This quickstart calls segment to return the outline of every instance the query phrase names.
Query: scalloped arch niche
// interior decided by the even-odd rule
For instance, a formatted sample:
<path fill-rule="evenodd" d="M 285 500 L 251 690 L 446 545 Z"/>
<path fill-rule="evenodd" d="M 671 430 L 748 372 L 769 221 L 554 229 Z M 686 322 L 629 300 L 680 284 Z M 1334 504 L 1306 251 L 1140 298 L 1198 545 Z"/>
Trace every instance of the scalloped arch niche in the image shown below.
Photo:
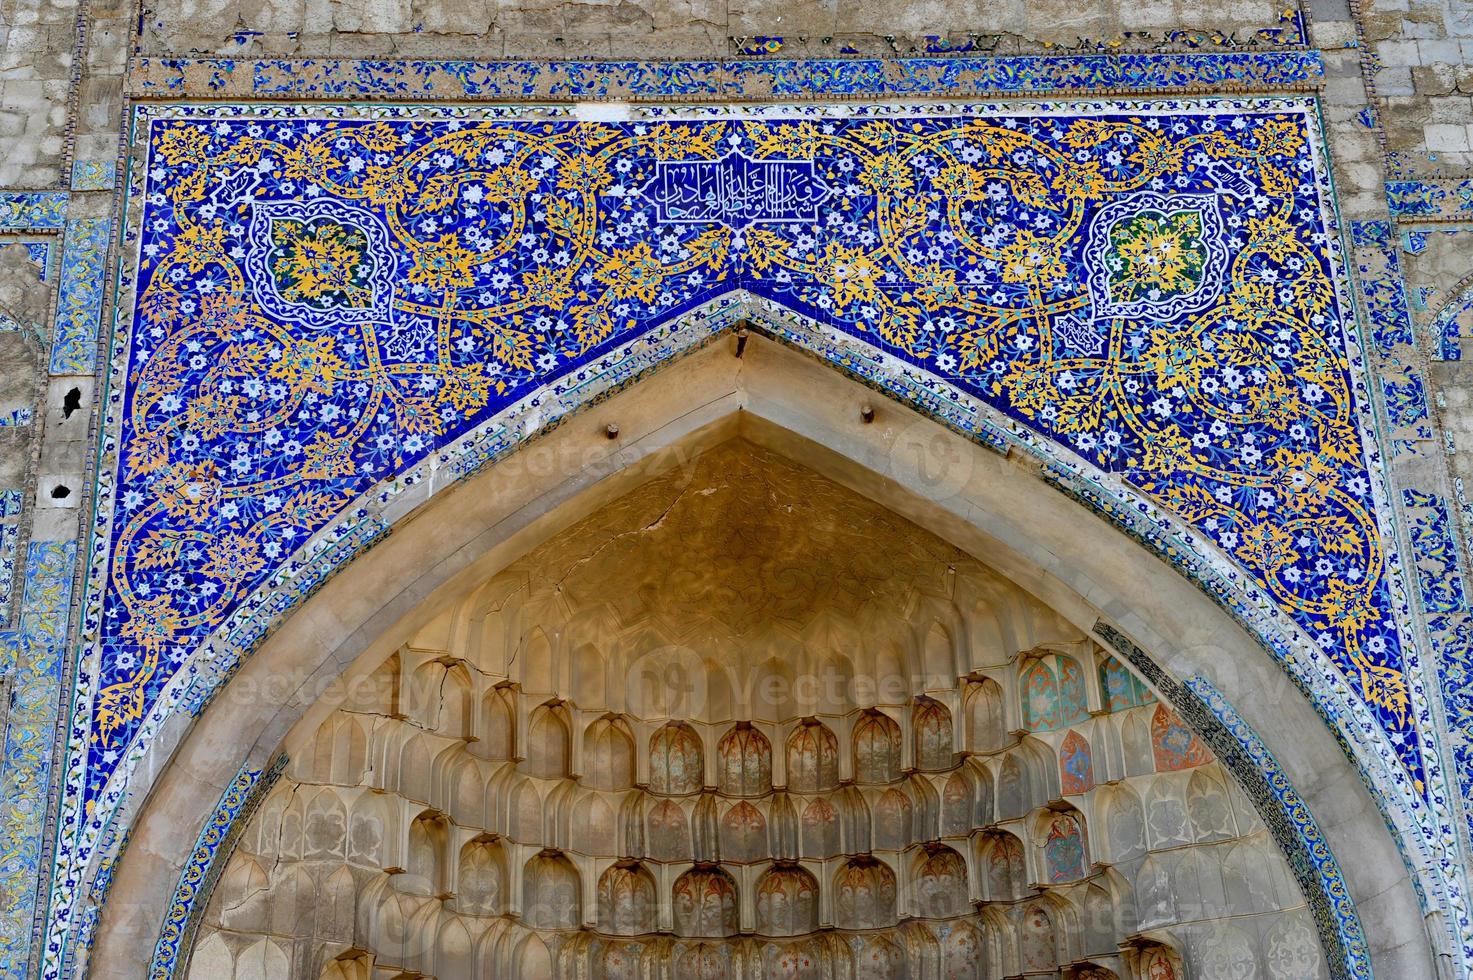
<path fill-rule="evenodd" d="M 1220 976 L 1302 979 L 1328 975 L 1305 902 L 1280 854 L 1235 781 L 1147 686 L 1066 621 L 974 558 L 860 495 L 739 438 L 637 488 L 544 543 L 477 588 L 390 657 L 324 721 L 252 818 L 215 889 L 193 948 L 190 976 L 204 980 L 286 975 L 310 978 L 610 978 L 1003 977 L 1159 980 Z"/>

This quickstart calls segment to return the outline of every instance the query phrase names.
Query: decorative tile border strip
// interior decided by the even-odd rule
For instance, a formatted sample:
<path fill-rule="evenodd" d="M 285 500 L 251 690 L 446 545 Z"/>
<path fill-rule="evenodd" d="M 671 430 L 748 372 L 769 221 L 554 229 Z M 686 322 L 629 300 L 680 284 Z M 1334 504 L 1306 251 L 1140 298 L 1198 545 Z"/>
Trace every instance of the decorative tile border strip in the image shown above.
<path fill-rule="evenodd" d="M 112 226 L 109 218 L 78 218 L 67 221 L 63 242 L 62 273 L 50 360 L 50 372 L 54 375 L 95 373 L 98 336 L 106 285 L 104 267 Z"/>
<path fill-rule="evenodd" d="M 1473 614 L 1463 576 L 1457 539 L 1446 499 L 1439 493 L 1416 489 L 1402 490 L 1402 501 L 1414 555 L 1421 611 L 1426 615 L 1426 628 L 1438 661 L 1442 708 L 1450 735 L 1448 744 L 1459 779 L 1465 830 L 1473 838 L 1473 740 L 1463 734 L 1473 730 Z"/>
<path fill-rule="evenodd" d="M 1416 609 L 1403 612 L 1408 622 L 1422 621 L 1418 642 L 1426 644 L 1425 676 L 1434 693 L 1418 710 L 1418 724 L 1448 752 L 1446 794 L 1435 794 L 1432 803 L 1445 827 L 1438 862 L 1464 875 L 1473 831 L 1473 633 L 1454 532 L 1437 475 L 1441 465 L 1430 472 L 1417 463 L 1400 468 L 1393 479 L 1401 487 L 1390 511 L 1405 527 L 1410 545 L 1411 589 L 1415 590 Z M 1352 239 L 1368 329 L 1375 342 L 1371 368 L 1382 384 L 1387 422 L 1396 429 L 1388 438 L 1397 456 L 1430 456 L 1448 448 L 1432 444 L 1432 431 L 1421 416 L 1429 415 L 1420 368 L 1425 364 L 1414 337 L 1401 246 L 1412 256 L 1425 250 L 1431 230 L 1408 230 L 1399 241 L 1392 221 L 1353 222 Z M 1471 932 L 1467 903 L 1457 902 L 1458 929 L 1465 937 Z M 1428 348 L 1440 346 L 1436 336 Z"/>
<path fill-rule="evenodd" d="M 1398 347 L 1413 344 L 1412 324 L 1406 301 L 1405 288 L 1393 226 L 1388 221 L 1359 221 L 1351 223 L 1351 238 L 1363 303 L 1372 342 L 1377 352 L 1384 357 L 1389 355 Z"/>
<path fill-rule="evenodd" d="M 0 978 L 19 980 L 27 976 L 37 928 L 42 925 L 37 902 L 45 902 L 48 873 L 43 868 L 47 809 L 52 787 L 52 766 L 60 707 L 70 694 L 61 690 L 65 656 L 65 640 L 77 554 L 76 542 L 35 541 L 22 545 L 23 493 L 16 489 L 0 490 L 0 593 L 0 622 L 8 621 L 15 587 L 21 587 L 20 610 L 15 628 L 0 630 L 0 672 L 12 676 L 11 705 L 3 733 L 5 742 L 0 760 L 0 893 L 8 898 L 0 913 Z M 48 232 L 44 240 L 22 242 L 41 267 L 39 278 L 46 282 L 53 270 L 56 233 L 64 229 L 71 195 L 64 191 L 0 193 L 0 232 Z M 0 329 L 15 329 L 13 322 L 0 324 Z"/>
<path fill-rule="evenodd" d="M 7 230 L 57 230 L 63 226 L 69 201 L 69 193 L 64 192 L 0 192 L 0 228 Z"/>
<path fill-rule="evenodd" d="M 1422 610 L 1429 614 L 1465 611 L 1468 606 L 1448 511 L 1442 497 L 1422 490 L 1406 489 L 1402 491 L 1403 502 L 1409 517 L 1409 531 L 1416 561 L 1416 573 Z"/>
<path fill-rule="evenodd" d="M 0 623 L 9 623 L 13 597 L 12 592 L 18 567 L 18 552 L 20 533 L 19 519 L 23 506 L 23 493 L 17 489 L 0 490 Z"/>
<path fill-rule="evenodd" d="M 1169 675 L 1123 633 L 1103 620 L 1096 622 L 1093 632 L 1156 687 L 1177 713 L 1206 744 L 1243 787 L 1287 859 L 1313 914 L 1334 980 L 1371 980 L 1372 966 L 1363 928 L 1339 865 L 1311 813 L 1272 754 L 1222 694 L 1207 680 L 1197 676 L 1180 683 Z"/>
<path fill-rule="evenodd" d="M 129 93 L 139 98 L 391 99 L 642 100 L 685 99 L 720 100 L 870 98 L 901 96 L 969 97 L 1043 95 L 1063 92 L 1168 93 L 1187 91 L 1299 91 L 1319 87 L 1325 68 L 1316 50 L 1258 51 L 870 59 L 792 60 L 721 60 L 690 62 L 504 62 L 280 60 L 141 58 L 134 62 L 128 80 Z"/>
<path fill-rule="evenodd" d="M 201 832 L 188 862 L 185 866 L 168 907 L 148 975 L 149 980 L 170 980 L 186 967 L 199 921 L 240 833 L 283 770 L 288 760 L 282 753 L 264 770 L 245 765 L 226 790 Z"/>
<path fill-rule="evenodd" d="M 5 742 L 0 760 L 0 892 L 8 897 L 0 912 L 0 977 L 18 979 L 27 975 L 38 894 L 44 899 L 45 874 L 41 864 L 44 825 L 50 788 L 54 741 L 63 696 L 60 687 L 64 667 L 67 627 L 76 561 L 76 542 L 32 542 L 28 549 L 20 623 L 16 629 L 0 631 L 0 656 L 4 672 L 12 674 L 11 706 L 5 727 Z"/>
<path fill-rule="evenodd" d="M 1473 281 L 1466 282 L 1456 295 L 1438 311 L 1429 328 L 1432 339 L 1434 358 L 1439 360 L 1454 361 L 1463 359 L 1460 340 L 1473 338 Z"/>

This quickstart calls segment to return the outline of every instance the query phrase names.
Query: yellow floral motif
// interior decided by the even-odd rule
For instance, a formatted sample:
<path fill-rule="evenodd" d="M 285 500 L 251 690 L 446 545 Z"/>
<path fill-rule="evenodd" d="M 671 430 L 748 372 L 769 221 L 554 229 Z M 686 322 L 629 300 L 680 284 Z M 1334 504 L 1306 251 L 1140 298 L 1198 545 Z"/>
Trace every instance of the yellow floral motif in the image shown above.
<path fill-rule="evenodd" d="M 1294 512 L 1315 511 L 1323 507 L 1337 482 L 1338 468 L 1321 455 L 1284 448 L 1275 453 L 1270 484 L 1277 493 L 1280 502 Z"/>
<path fill-rule="evenodd" d="M 210 141 L 207 133 L 196 127 L 171 127 L 162 134 L 156 145 L 158 153 L 167 164 L 174 165 L 185 163 L 202 163 L 207 161 Z"/>
<path fill-rule="evenodd" d="M 329 479 L 353 473 L 356 468 L 352 458 L 352 444 L 342 438 L 334 438 L 325 432 L 318 432 L 303 450 L 303 460 L 299 471 L 305 479 Z"/>
<path fill-rule="evenodd" d="M 459 411 L 473 410 L 485 404 L 489 397 L 489 383 L 482 365 L 478 364 L 447 373 L 442 379 L 440 393 L 447 403 Z"/>
<path fill-rule="evenodd" d="M 915 290 L 914 297 L 928 311 L 938 310 L 955 303 L 962 293 L 957 284 L 955 270 L 944 269 L 937 263 L 931 263 L 925 271 L 924 284 Z"/>
<path fill-rule="evenodd" d="M 226 229 L 219 222 L 208 225 L 198 224 L 186 228 L 179 236 L 179 244 L 186 258 L 186 263 L 191 272 L 202 271 L 209 264 L 225 261 L 224 241 Z"/>
<path fill-rule="evenodd" d="M 692 157 L 705 158 L 714 157 L 726 128 L 725 123 L 714 123 L 699 127 L 662 124 L 651 127 L 645 141 L 657 160 L 688 159 Z"/>
<path fill-rule="evenodd" d="M 360 186 L 361 191 L 372 204 L 386 206 L 396 206 L 419 190 L 418 182 L 404 168 L 394 167 L 368 167 Z"/>
<path fill-rule="evenodd" d="M 622 298 L 637 298 L 645 302 L 654 302 L 660 285 L 666 277 L 664 265 L 654 254 L 652 248 L 646 243 L 641 242 L 628 249 L 617 251 L 610 258 L 596 273 L 596 279 L 609 287 L 614 296 Z"/>
<path fill-rule="evenodd" d="M 156 495 L 170 514 L 197 522 L 202 520 L 212 512 L 218 503 L 221 491 L 221 486 L 214 461 L 207 461 L 197 463 L 177 462 L 168 467 L 156 484 Z"/>
<path fill-rule="evenodd" d="M 520 167 L 504 166 L 493 170 L 484 177 L 483 183 L 487 200 L 497 203 L 519 202 L 536 189 L 537 181 L 533 176 Z"/>
<path fill-rule="evenodd" d="M 1047 285 L 1066 278 L 1068 273 L 1057 241 L 1026 231 L 1020 231 L 1012 242 L 1001 249 L 1002 277 L 1005 282 Z"/>
<path fill-rule="evenodd" d="M 260 349 L 262 360 L 266 361 L 266 376 L 284 381 L 294 389 L 318 392 L 324 394 L 331 393 L 335 382 L 346 371 L 346 363 L 334 352 L 334 341 L 332 337 L 324 335 L 296 340 L 278 357 L 272 360 L 267 348 Z"/>
<path fill-rule="evenodd" d="M 603 163 L 597 156 L 577 156 L 560 168 L 557 186 L 561 189 L 575 191 L 585 194 L 599 194 L 612 183 L 612 178 Z"/>
<path fill-rule="evenodd" d="M 1298 156 L 1305 148 L 1304 138 L 1297 125 L 1287 119 L 1267 119 L 1254 128 L 1253 135 L 1256 151 L 1263 156 L 1271 156 L 1276 155 L 1291 158 Z"/>
<path fill-rule="evenodd" d="M 1150 332 L 1151 343 L 1142 361 L 1153 371 L 1158 386 L 1168 387 L 1178 384 L 1195 384 L 1200 371 L 1211 363 L 1210 356 L 1189 338 L 1181 336 L 1179 332 L 1166 327 L 1155 327 Z"/>
<path fill-rule="evenodd" d="M 420 244 L 414 251 L 414 262 L 407 277 L 410 282 L 426 286 L 434 290 L 453 289 L 475 285 L 472 267 L 476 260 L 476 254 L 462 247 L 456 234 L 452 232 L 443 233 L 436 242 Z"/>
<path fill-rule="evenodd" d="M 153 598 L 140 600 L 138 606 L 141 615 L 133 617 L 125 627 L 124 638 L 136 643 L 147 651 L 155 652 L 174 640 L 175 634 L 183 622 L 170 596 L 158 596 Z"/>
<path fill-rule="evenodd" d="M 158 649 L 174 639 L 172 632 L 182 624 L 172 609 L 166 596 L 140 603 L 137 618 L 147 624 L 130 634 L 131 621 L 123 627 L 125 636 L 148 651 L 141 670 L 126 680 L 103 688 L 98 693 L 93 741 L 106 746 L 112 745 L 115 732 L 142 717 L 145 704 L 146 685 L 157 669 Z"/>
<path fill-rule="evenodd" d="M 1270 575 L 1286 565 L 1293 563 L 1300 555 L 1293 545 L 1294 536 L 1282 528 L 1266 522 L 1247 527 L 1242 534 L 1242 542 L 1236 550 L 1238 557 L 1254 566 L 1260 567 Z"/>
<path fill-rule="evenodd" d="M 186 633 L 225 615 L 198 597 L 162 604 L 159 577 L 194 572 L 243 591 L 260 579 L 273 526 L 321 527 L 369 482 L 466 432 L 488 406 L 497 410 L 563 369 L 585 372 L 588 356 L 753 279 L 773 301 L 902 355 L 919 370 L 945 377 L 1140 488 L 1231 556 L 1311 634 L 1333 637 L 1336 659 L 1382 713 L 1407 717 L 1406 687 L 1394 655 L 1362 649 L 1386 622 L 1384 557 L 1362 472 L 1363 445 L 1336 329 L 1341 316 L 1332 255 L 1317 238 L 1303 118 L 1284 112 L 1257 113 L 1248 127 L 1126 112 L 1054 119 L 765 117 L 693 121 L 671 116 L 621 123 L 495 118 L 435 122 L 350 118 L 257 127 L 218 138 L 208 126 L 165 124 L 153 133 L 167 231 L 145 233 L 135 312 L 145 355 L 130 362 L 129 429 L 117 460 L 135 495 L 118 595 L 126 596 L 130 643 L 152 650 L 165 641 L 144 619 Z M 311 203 L 296 221 L 273 219 L 266 283 L 255 282 L 258 216 L 194 206 L 267 161 L 288 197 Z M 649 199 L 664 162 L 700 163 L 701 192 L 725 220 L 661 219 Z M 239 434 L 271 459 L 272 508 L 251 504 L 258 491 L 220 450 Z M 770 175 L 801 175 L 824 193 L 816 214 L 756 217 L 744 210 L 786 206 Z M 110 724 L 128 725 L 141 671 L 106 694 Z M 299 323 L 279 312 L 282 301 L 316 308 Z M 203 443 L 219 462 L 198 462 L 180 447 Z M 1120 203 L 1154 198 L 1155 212 Z"/>
<path fill-rule="evenodd" d="M 1235 283 L 1225 298 L 1226 314 L 1245 328 L 1255 328 L 1260 327 L 1274 317 L 1278 310 L 1273 286 L 1259 280 L 1250 279 Z"/>
<path fill-rule="evenodd" d="M 233 586 L 266 566 L 261 553 L 259 543 L 250 537 L 226 531 L 206 548 L 207 562 L 201 569 L 203 573 Z"/>
<path fill-rule="evenodd" d="M 1148 297 L 1154 299 L 1191 293 L 1201 285 L 1206 250 L 1200 239 L 1203 233 L 1201 215 L 1191 209 L 1164 215 L 1147 211 L 1111 228 L 1111 259 L 1118 264 L 1110 278 L 1111 297 L 1122 302 Z"/>
<path fill-rule="evenodd" d="M 330 222 L 318 222 L 310 226 L 294 221 L 273 221 L 272 240 L 281 252 L 271 266 L 283 299 L 290 301 L 315 301 L 341 296 L 348 306 L 361 308 L 371 304 L 371 292 L 359 279 L 365 241 L 361 233 Z"/>
<path fill-rule="evenodd" d="M 899 194 L 912 190 L 915 184 L 909 167 L 899 155 L 887 153 L 872 157 L 866 163 L 865 169 L 860 178 L 860 182 L 872 193 L 884 195 Z"/>
<path fill-rule="evenodd" d="M 309 180 L 320 182 L 328 178 L 330 174 L 341 169 L 342 165 L 333 154 L 330 146 L 324 143 L 311 142 L 292 148 L 282 155 L 282 175 L 287 178 Z"/>
<path fill-rule="evenodd" d="M 854 302 L 872 299 L 876 293 L 876 281 L 880 270 L 870 255 L 861 249 L 848 247 L 837 243 L 830 243 L 818 265 L 818 280 L 828 287 L 836 307 L 842 310 Z"/>
<path fill-rule="evenodd" d="M 1356 664 L 1359 670 L 1362 693 L 1367 703 L 1383 708 L 1399 719 L 1405 720 L 1410 707 L 1408 690 L 1404 673 L 1397 669 L 1372 663 L 1360 657 Z"/>
<path fill-rule="evenodd" d="M 555 268 L 543 267 L 535 270 L 526 277 L 526 294 L 530 300 L 555 308 L 560 307 L 575 295 L 574 291 L 567 283 L 567 276 Z"/>
<path fill-rule="evenodd" d="M 400 431 L 410 435 L 439 434 L 443 431 L 444 426 L 439 414 L 437 401 L 426 397 L 406 397 L 397 401 L 395 405 L 396 417 Z"/>
<path fill-rule="evenodd" d="M 365 126 L 355 127 L 352 131 L 352 138 L 361 145 L 372 151 L 388 153 L 398 149 L 402 144 L 402 139 L 394 128 L 383 122 L 377 122 Z"/>

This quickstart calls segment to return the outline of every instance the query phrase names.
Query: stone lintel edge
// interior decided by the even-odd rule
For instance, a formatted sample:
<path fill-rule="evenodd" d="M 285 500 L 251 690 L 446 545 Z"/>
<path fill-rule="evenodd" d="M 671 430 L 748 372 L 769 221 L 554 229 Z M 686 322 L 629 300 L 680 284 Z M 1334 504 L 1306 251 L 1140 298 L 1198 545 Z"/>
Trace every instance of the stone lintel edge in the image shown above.
<path fill-rule="evenodd" d="M 276 101 L 374 99 L 397 101 L 723 101 L 921 97 L 1042 97 L 1079 92 L 1107 95 L 1167 95 L 1175 93 L 1231 93 L 1316 92 L 1325 85 L 1324 61 L 1318 49 L 1296 48 L 1210 52 L 1079 53 L 942 57 L 655 61 L 473 61 L 134 57 L 126 75 L 125 95 L 132 99 L 267 99 Z"/>

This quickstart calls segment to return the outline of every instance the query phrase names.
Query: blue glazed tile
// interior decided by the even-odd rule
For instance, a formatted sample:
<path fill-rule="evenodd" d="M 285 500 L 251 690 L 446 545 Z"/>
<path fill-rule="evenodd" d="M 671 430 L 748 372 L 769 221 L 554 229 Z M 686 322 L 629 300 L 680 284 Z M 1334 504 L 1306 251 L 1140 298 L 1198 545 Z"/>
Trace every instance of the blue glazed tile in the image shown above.
<path fill-rule="evenodd" d="M 1120 55 L 1110 54 L 1061 54 L 1045 56 L 964 56 L 952 47 L 946 57 L 809 60 L 771 59 L 694 62 L 494 62 L 183 59 L 139 58 L 132 68 L 132 90 L 145 95 L 179 94 L 189 88 L 186 77 L 207 78 L 204 87 L 209 93 L 268 98 L 524 98 L 581 99 L 613 96 L 647 98 L 755 98 L 779 95 L 800 98 L 851 96 L 1040 94 L 1065 90 L 1118 90 L 1125 87 L 1164 92 L 1189 88 L 1246 85 L 1268 89 L 1314 85 L 1324 74 L 1319 53 L 1307 50 Z M 764 37 L 745 40 L 745 50 L 766 56 L 781 50 L 782 38 Z M 932 49 L 944 43 L 938 39 L 925 42 Z"/>
<path fill-rule="evenodd" d="M 1437 312 L 1432 321 L 1430 329 L 1438 359 L 1450 361 L 1461 359 L 1461 347 L 1459 339 L 1473 337 L 1473 285 L 1469 285 Z"/>
<path fill-rule="evenodd" d="M 47 804 L 50 792 L 53 742 L 62 695 L 60 683 L 65 653 L 65 638 L 76 552 L 75 543 L 32 542 L 28 550 L 21 612 L 17 629 L 0 630 L 0 648 L 12 673 L 11 703 L 0 764 L 0 797 L 6 801 L 6 818 L 0 821 L 0 886 L 9 899 L 0 912 L 0 976 L 18 978 L 26 976 L 33 920 L 46 875 L 40 861 Z"/>
<path fill-rule="evenodd" d="M 170 980 L 182 964 L 182 958 L 188 951 L 198 916 L 204 909 L 235 835 L 239 833 L 285 767 L 288 758 L 282 754 L 266 769 L 243 767 L 225 791 L 211 816 L 202 829 L 170 901 L 148 974 L 149 980 Z"/>
<path fill-rule="evenodd" d="M 1295 203 L 1294 215 L 1319 215 L 1318 189 L 1293 177 L 1310 145 L 1302 115 L 1181 109 L 1148 116 L 923 117 L 903 128 L 884 118 L 600 124 L 488 122 L 182 119 L 153 125 L 133 361 L 149 365 L 129 388 L 119 495 L 132 549 L 112 559 L 129 584 L 104 615 L 138 656 L 104 667 L 103 690 L 163 682 L 162 653 L 216 623 L 347 499 L 452 441 L 480 419 L 584 363 L 599 351 L 737 287 L 871 341 L 917 370 L 936 372 L 1155 495 L 1276 589 L 1314 599 L 1287 605 L 1307 631 L 1326 634 L 1387 730 L 1403 733 L 1412 772 L 1419 770 L 1384 586 L 1370 562 L 1376 532 L 1331 504 L 1330 487 L 1369 502 L 1365 472 L 1332 443 L 1353 431 L 1325 426 L 1321 407 L 1349 405 L 1346 369 L 1319 370 L 1310 389 L 1290 385 L 1299 358 L 1338 348 L 1330 267 L 1313 228 L 1269 217 L 1276 196 Z M 247 404 L 273 407 L 281 420 L 245 455 L 232 435 Z M 1292 501 L 1302 528 L 1321 520 L 1332 536 L 1285 535 L 1257 516 L 1275 500 Z M 1261 423 L 1225 428 L 1214 405 L 1249 396 Z M 97 750 L 126 739 L 137 719 L 110 715 L 100 727 Z M 1187 351 L 1172 332 L 1196 321 L 1215 333 L 1212 346 Z M 196 434 L 182 456 L 156 433 L 165 420 Z M 633 216 L 579 212 L 574 203 L 593 191 Z M 1177 257 L 1163 272 L 1139 259 L 1151 242 L 1168 242 Z M 381 363 L 418 382 L 403 391 L 369 383 Z M 410 151 L 439 153 L 431 168 L 402 171 L 393 162 Z M 1264 273 L 1230 275 L 1229 256 L 1248 248 Z M 1283 487 L 1238 476 L 1289 466 Z M 834 79 L 873 69 L 868 62 L 833 62 Z M 302 258 L 311 251 L 340 273 L 325 278 Z M 435 318 L 447 302 L 459 311 L 447 335 Z M 1012 175 L 989 178 L 983 161 L 1005 159 Z M 792 63 L 747 63 L 779 80 Z M 289 476 L 291 489 L 243 493 Z M 579 157 L 585 144 L 607 148 L 606 158 Z M 951 218 L 928 201 L 955 201 Z M 1289 323 L 1306 339 L 1284 342 Z M 227 207 L 233 186 L 251 189 Z"/>
<path fill-rule="evenodd" d="M 105 290 L 104 265 L 112 223 L 107 218 L 81 218 L 68 221 L 63 242 L 61 279 L 50 364 L 51 374 L 90 374 L 95 370 L 98 333 Z"/>
<path fill-rule="evenodd" d="M 1430 613 L 1447 613 L 1466 609 L 1466 598 L 1447 507 L 1440 496 L 1413 489 L 1407 489 L 1402 492 L 1403 503 L 1413 515 L 1410 521 L 1410 535 L 1415 557 L 1418 561 L 1417 575 L 1423 611 Z"/>
<path fill-rule="evenodd" d="M 27 229 L 60 229 L 64 223 L 69 197 L 65 192 L 0 192 L 0 228 L 20 230 Z"/>
<path fill-rule="evenodd" d="M 89 191 L 112 190 L 116 182 L 116 163 L 111 160 L 103 161 L 78 159 L 73 162 L 71 177 L 71 189 L 78 192 Z"/>
<path fill-rule="evenodd" d="M 1365 411 L 1326 186 L 1311 153 L 1318 126 L 1307 102 L 1042 105 L 1032 110 L 805 106 L 748 116 L 722 109 L 648 111 L 632 122 L 572 122 L 563 111 L 218 106 L 144 113 L 145 146 L 131 200 L 142 233 L 127 245 L 136 276 L 116 354 L 115 460 L 84 626 L 97 636 L 96 710 L 73 729 L 79 808 L 110 812 L 119 755 L 147 733 L 144 719 L 194 650 L 208 640 L 226 661 L 244 655 L 284 613 L 387 527 L 374 516 L 355 516 L 310 557 L 301 548 L 377 484 L 422 479 L 426 459 L 462 476 L 517 448 L 525 432 L 482 428 L 523 404 L 555 413 L 628 382 L 744 315 L 820 349 L 820 356 L 992 446 L 1031 439 L 1062 473 L 1108 473 L 1235 562 L 1230 571 L 1183 568 L 1245 620 L 1271 615 L 1300 629 L 1353 685 L 1358 710 L 1396 752 L 1397 780 L 1419 796 L 1426 791 L 1421 742 L 1358 411 Z M 326 63 L 292 75 L 281 63 L 232 63 L 227 82 L 280 95 L 404 94 L 436 83 L 487 94 L 658 92 L 716 84 L 723 93 L 916 94 L 980 87 L 1028 93 L 1075 85 L 1176 86 L 1239 80 L 1271 63 L 1248 53 L 1209 58 L 1200 55 L 731 63 L 714 66 L 492 66 L 395 63 L 394 69 Z M 1376 346 L 1391 349 L 1411 336 L 1389 222 L 1352 227 Z M 200 711 L 230 667 L 192 685 L 179 710 Z M 1285 85 L 1300 83 L 1316 59 L 1279 59 Z M 1417 392 L 1387 389 L 1388 408 L 1412 419 Z M 1163 553 L 1181 552 L 1164 521 L 1142 537 Z M 1260 610 L 1242 609 L 1244 587 L 1271 597 Z M 97 589 L 114 575 L 127 589 Z"/>

